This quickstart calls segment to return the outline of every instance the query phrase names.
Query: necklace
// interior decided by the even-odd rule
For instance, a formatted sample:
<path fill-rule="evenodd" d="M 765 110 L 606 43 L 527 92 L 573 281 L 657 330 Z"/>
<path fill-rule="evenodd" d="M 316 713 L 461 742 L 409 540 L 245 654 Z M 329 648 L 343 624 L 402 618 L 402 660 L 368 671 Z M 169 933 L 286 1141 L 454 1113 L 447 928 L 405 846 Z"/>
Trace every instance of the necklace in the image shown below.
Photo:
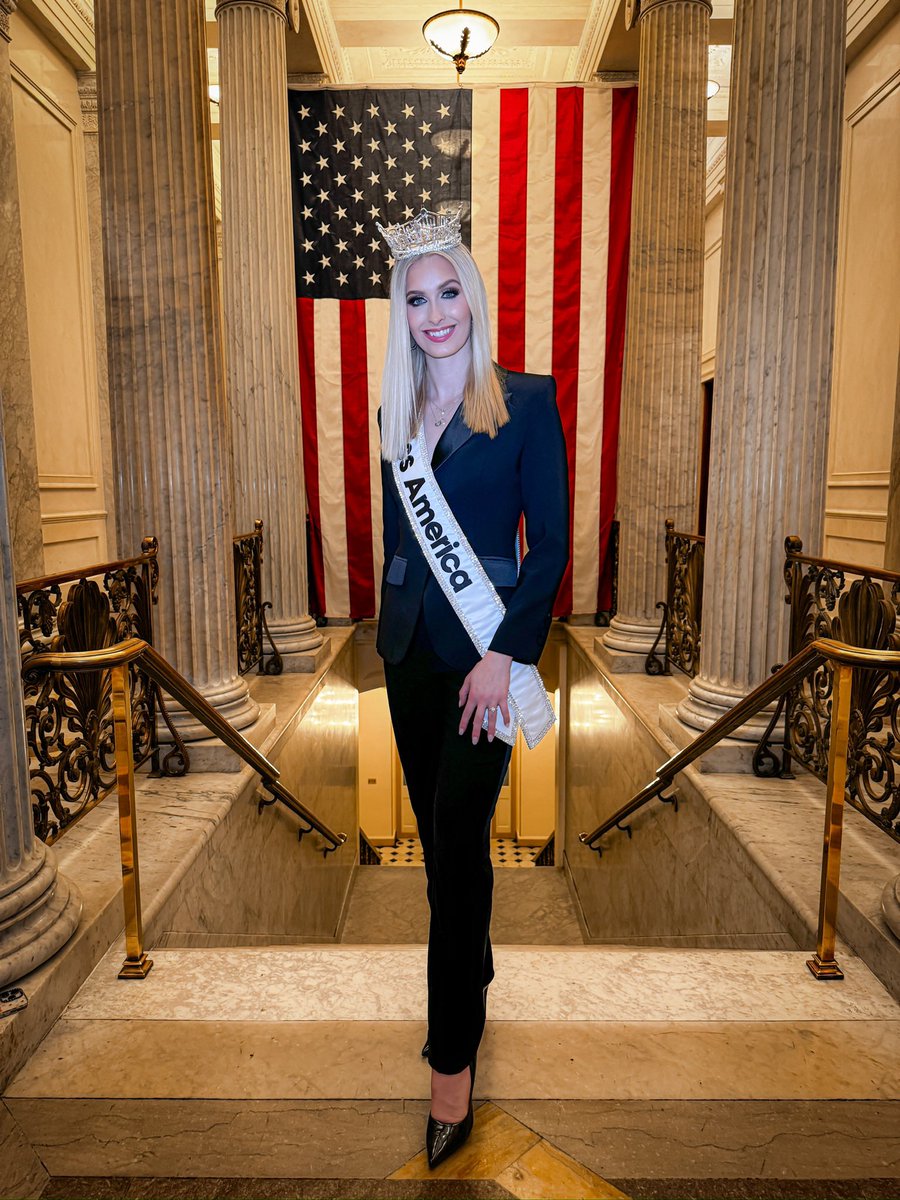
<path fill-rule="evenodd" d="M 427 404 L 431 411 L 431 416 L 432 422 L 435 428 L 441 428 L 447 421 L 447 406 L 439 406 L 436 402 L 428 401 Z M 452 412 L 455 412 L 462 398 L 458 397 L 452 404 Z M 440 416 L 435 415 L 436 411 Z"/>

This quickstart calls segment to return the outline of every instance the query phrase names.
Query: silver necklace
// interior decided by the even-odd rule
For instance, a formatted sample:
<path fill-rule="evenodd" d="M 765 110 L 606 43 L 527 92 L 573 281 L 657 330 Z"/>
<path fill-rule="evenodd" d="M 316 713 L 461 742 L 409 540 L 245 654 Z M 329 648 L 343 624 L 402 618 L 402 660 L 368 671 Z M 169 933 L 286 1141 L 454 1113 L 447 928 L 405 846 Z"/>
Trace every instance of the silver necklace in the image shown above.
<path fill-rule="evenodd" d="M 431 400 L 427 402 L 431 410 L 431 414 L 432 422 L 435 428 L 440 428 L 447 422 L 447 412 L 446 407 L 441 407 Z M 453 411 L 455 411 L 463 397 L 459 397 L 453 403 Z M 440 415 L 435 417 L 435 409 Z"/>

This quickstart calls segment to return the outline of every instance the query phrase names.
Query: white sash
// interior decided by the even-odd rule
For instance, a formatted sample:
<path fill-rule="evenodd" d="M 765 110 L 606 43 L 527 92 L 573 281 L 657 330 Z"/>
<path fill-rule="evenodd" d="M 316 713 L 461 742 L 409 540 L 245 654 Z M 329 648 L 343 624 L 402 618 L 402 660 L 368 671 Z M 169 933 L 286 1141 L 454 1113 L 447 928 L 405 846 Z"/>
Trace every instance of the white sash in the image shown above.
<path fill-rule="evenodd" d="M 506 610 L 502 601 L 461 529 L 434 476 L 422 428 L 408 447 L 405 457 L 393 464 L 394 477 L 408 520 L 431 571 L 481 656 L 485 654 Z M 533 749 L 552 726 L 555 716 L 536 666 L 512 661 L 508 701 L 511 720 L 507 726 L 499 709 L 496 714 L 496 736 L 511 746 L 515 743 L 517 730 L 521 726 L 529 749 Z"/>

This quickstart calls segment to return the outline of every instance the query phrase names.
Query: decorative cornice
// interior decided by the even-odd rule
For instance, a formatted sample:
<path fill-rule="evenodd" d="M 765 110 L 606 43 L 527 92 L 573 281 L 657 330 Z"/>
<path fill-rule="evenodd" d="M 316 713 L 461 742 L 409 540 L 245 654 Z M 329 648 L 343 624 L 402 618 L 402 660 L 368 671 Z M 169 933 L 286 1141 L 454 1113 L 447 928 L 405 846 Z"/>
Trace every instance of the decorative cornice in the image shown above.
<path fill-rule="evenodd" d="M 328 82 L 328 77 L 323 73 L 311 73 L 289 72 L 286 77 L 288 88 L 303 90 L 325 87 Z"/>
<path fill-rule="evenodd" d="M 82 129 L 84 133 L 97 134 L 98 127 L 97 75 L 95 71 L 83 71 L 77 73 L 77 84 L 80 101 L 82 118 Z"/>
<path fill-rule="evenodd" d="M 93 30 L 94 28 L 94 14 L 92 5 L 85 4 L 83 0 L 69 0 L 70 4 L 82 18 L 87 25 Z"/>
<path fill-rule="evenodd" d="M 447 62 L 438 57 L 427 45 L 414 48 L 388 48 L 383 50 L 373 51 L 373 58 L 377 52 L 377 66 L 382 69 L 393 71 L 413 71 L 439 74 L 443 77 L 447 77 Z M 536 70 L 537 54 L 535 50 L 527 51 L 499 48 L 495 47 L 491 50 L 489 59 L 485 58 L 485 64 L 492 72 L 500 70 Z"/>
<path fill-rule="evenodd" d="M 8 43 L 11 39 L 10 30 L 10 16 L 16 8 L 17 0 L 0 0 L 0 34 Z"/>
<path fill-rule="evenodd" d="M 596 77 L 599 82 L 614 86 L 628 86 L 637 85 L 639 79 L 639 75 L 637 71 L 611 71 L 601 70 L 597 72 Z"/>
<path fill-rule="evenodd" d="M 352 83 L 351 69 L 348 57 L 338 38 L 335 23 L 327 0 L 304 0 L 304 8 L 321 65 L 328 77 L 330 83 Z"/>
<path fill-rule="evenodd" d="M 569 59 L 567 77 L 579 81 L 587 82 L 594 78 L 604 49 L 612 28 L 619 7 L 618 0 L 593 0 L 588 16 L 585 21 L 579 44 L 573 50 Z"/>

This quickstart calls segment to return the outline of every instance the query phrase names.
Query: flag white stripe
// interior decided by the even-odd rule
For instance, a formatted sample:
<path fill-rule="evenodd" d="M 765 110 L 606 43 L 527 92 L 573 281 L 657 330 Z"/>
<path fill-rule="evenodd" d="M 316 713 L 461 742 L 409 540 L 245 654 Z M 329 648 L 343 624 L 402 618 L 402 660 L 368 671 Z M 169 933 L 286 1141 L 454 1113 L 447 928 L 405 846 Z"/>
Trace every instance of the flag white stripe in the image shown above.
<path fill-rule="evenodd" d="M 314 311 L 319 493 L 327 612 L 330 617 L 346 617 L 350 614 L 346 512 L 344 476 L 344 450 L 340 337 L 340 300 L 322 299 L 315 303 Z"/>
<path fill-rule="evenodd" d="M 575 476 L 573 562 L 573 612 L 588 614 L 596 610 L 599 561 L 600 464 L 603 427 L 603 386 L 606 332 L 606 304 L 612 93 L 586 88 L 584 96 L 582 214 L 581 304 Z"/>
<path fill-rule="evenodd" d="M 527 216 L 525 327 L 525 371 L 540 374 L 552 374 L 552 341 L 554 317 L 553 307 L 556 122 L 556 88 L 537 87 L 530 90 L 528 113 Z"/>

